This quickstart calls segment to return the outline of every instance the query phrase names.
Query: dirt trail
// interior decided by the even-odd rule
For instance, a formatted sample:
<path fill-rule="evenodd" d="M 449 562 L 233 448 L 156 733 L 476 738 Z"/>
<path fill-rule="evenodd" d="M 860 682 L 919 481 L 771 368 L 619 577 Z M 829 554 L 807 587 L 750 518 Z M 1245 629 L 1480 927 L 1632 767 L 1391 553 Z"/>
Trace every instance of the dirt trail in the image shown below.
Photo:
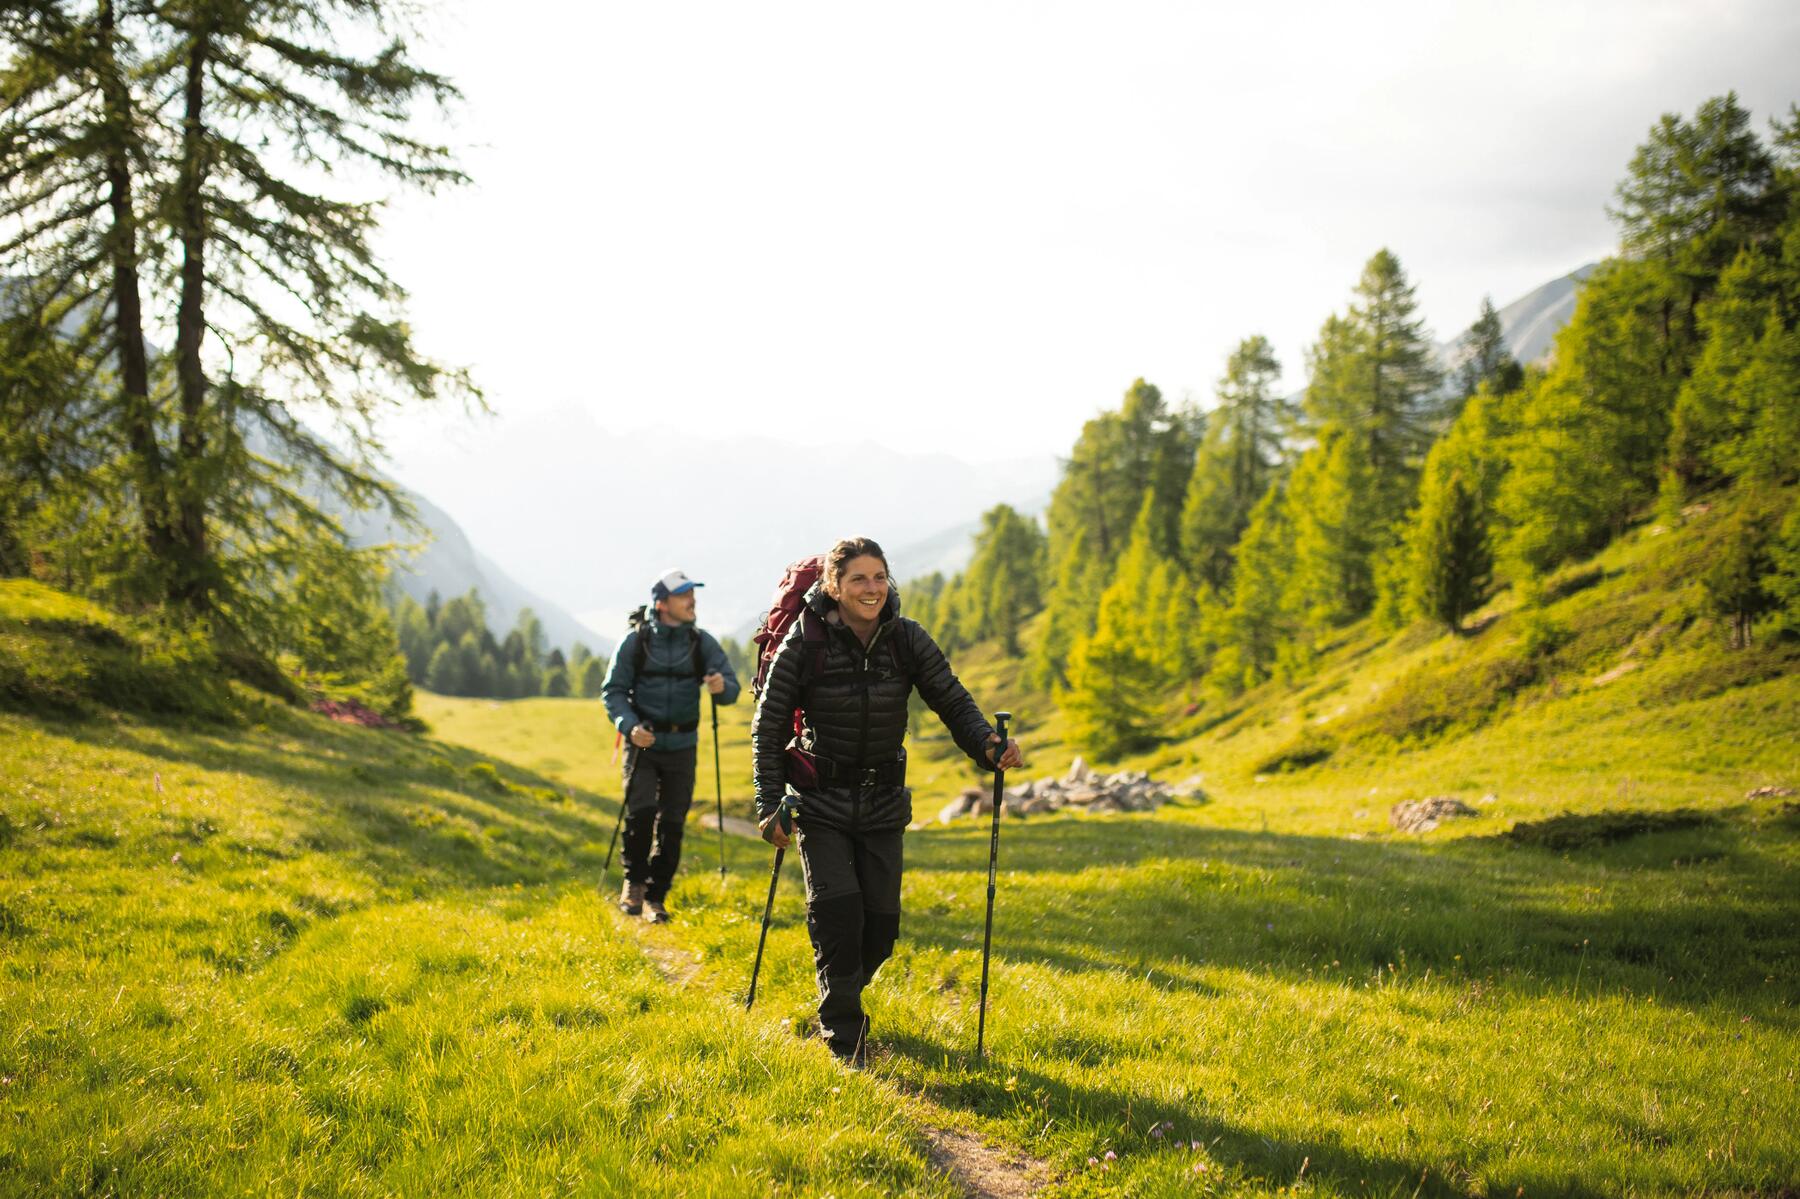
<path fill-rule="evenodd" d="M 979 1136 L 957 1129 L 925 1125 L 923 1129 L 931 1143 L 930 1156 L 934 1165 L 948 1174 L 970 1199 L 1014 1199 L 1035 1194 L 1049 1181 L 1048 1164 L 1040 1160 L 990 1147 Z"/>
<path fill-rule="evenodd" d="M 1018 1199 L 1036 1194 L 1051 1179 L 1048 1163 L 1019 1152 L 991 1147 L 979 1135 L 948 1125 L 952 1112 L 915 1091 L 896 1091 L 918 1110 L 919 1126 L 929 1142 L 928 1152 L 932 1165 L 949 1176 L 969 1199 Z M 677 988 L 686 988 L 699 973 L 701 963 L 688 952 L 663 941 L 641 918 L 627 916 L 611 901 L 603 901 L 617 927 L 639 947 L 666 982 Z M 894 1089 L 875 1072 L 870 1077 L 878 1086 Z"/>
<path fill-rule="evenodd" d="M 641 917 L 627 916 L 612 900 L 603 898 L 602 904 L 611 915 L 616 926 L 639 947 L 665 981 L 677 989 L 685 988 L 699 972 L 701 964 L 691 953 L 662 942 L 652 931 L 653 926 L 646 924 Z"/>

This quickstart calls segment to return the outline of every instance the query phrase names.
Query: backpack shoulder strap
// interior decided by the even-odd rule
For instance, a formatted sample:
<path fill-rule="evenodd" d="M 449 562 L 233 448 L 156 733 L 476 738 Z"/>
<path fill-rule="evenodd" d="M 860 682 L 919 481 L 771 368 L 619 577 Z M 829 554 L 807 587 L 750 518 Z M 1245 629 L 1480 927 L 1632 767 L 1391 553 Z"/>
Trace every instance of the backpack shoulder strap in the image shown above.
<path fill-rule="evenodd" d="M 811 677 L 815 677 L 823 672 L 828 640 L 828 633 L 821 618 L 808 607 L 803 607 L 798 618 L 800 626 L 802 646 L 805 651 L 801 659 L 799 681 L 803 685 Z"/>
<path fill-rule="evenodd" d="M 642 606 L 632 612 L 628 618 L 630 633 L 634 638 L 633 646 L 634 652 L 634 677 L 641 677 L 647 664 L 648 652 L 646 629 L 649 608 Z"/>
<path fill-rule="evenodd" d="M 894 650 L 897 663 L 910 682 L 916 671 L 916 665 L 913 655 L 912 635 L 906 625 L 914 623 L 904 617 L 900 617 L 895 620 Z"/>

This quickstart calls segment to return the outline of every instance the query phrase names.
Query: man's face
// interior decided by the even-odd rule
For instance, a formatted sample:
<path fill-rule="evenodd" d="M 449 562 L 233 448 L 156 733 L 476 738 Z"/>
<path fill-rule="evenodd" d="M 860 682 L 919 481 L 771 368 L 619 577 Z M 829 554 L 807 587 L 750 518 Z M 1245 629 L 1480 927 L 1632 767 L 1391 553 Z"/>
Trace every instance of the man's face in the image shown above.
<path fill-rule="evenodd" d="M 667 623 L 675 624 L 692 623 L 696 618 L 696 593 L 691 589 L 683 593 L 671 596 L 666 599 L 658 601 L 656 606 L 659 616 Z"/>

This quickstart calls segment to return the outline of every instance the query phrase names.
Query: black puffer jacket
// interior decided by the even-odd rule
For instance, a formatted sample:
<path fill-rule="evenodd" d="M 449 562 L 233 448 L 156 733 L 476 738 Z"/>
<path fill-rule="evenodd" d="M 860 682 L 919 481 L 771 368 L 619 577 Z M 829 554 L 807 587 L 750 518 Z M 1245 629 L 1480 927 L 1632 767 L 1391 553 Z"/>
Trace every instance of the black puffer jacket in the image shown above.
<path fill-rule="evenodd" d="M 809 612 L 789 630 L 771 665 L 752 725 L 758 817 L 772 813 L 788 790 L 786 747 L 792 738 L 794 709 L 805 711 L 801 747 L 824 763 L 821 785 L 796 791 L 800 823 L 857 832 L 893 831 L 911 822 L 910 793 L 901 785 L 910 694 L 915 687 L 969 757 L 985 767 L 987 742 L 994 732 L 932 638 L 917 622 L 900 617 L 898 592 L 891 592 L 868 648 L 837 618 L 835 601 L 816 584 L 805 599 Z M 809 619 L 825 632 L 824 646 L 806 642 L 802 625 Z M 878 767 L 882 778 L 871 785 L 856 785 L 853 772 Z"/>

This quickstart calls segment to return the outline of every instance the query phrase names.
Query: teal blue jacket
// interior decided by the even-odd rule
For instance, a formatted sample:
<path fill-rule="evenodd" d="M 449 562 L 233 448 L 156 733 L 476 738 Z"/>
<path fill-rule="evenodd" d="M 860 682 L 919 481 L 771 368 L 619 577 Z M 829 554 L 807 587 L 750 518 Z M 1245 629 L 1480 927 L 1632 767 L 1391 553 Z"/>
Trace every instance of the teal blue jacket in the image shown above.
<path fill-rule="evenodd" d="M 703 673 L 721 673 L 726 684 L 716 701 L 723 706 L 736 702 L 741 686 L 721 646 L 710 634 L 690 623 L 671 627 L 654 618 L 626 636 L 616 649 L 602 692 L 609 719 L 622 734 L 639 725 L 698 724 L 701 718 L 703 686 L 694 673 L 694 645 L 698 642 Z M 691 749 L 698 743 L 698 729 L 681 732 L 657 730 L 653 748 L 657 751 Z M 642 677 L 637 670 L 637 641 L 648 637 Z"/>

